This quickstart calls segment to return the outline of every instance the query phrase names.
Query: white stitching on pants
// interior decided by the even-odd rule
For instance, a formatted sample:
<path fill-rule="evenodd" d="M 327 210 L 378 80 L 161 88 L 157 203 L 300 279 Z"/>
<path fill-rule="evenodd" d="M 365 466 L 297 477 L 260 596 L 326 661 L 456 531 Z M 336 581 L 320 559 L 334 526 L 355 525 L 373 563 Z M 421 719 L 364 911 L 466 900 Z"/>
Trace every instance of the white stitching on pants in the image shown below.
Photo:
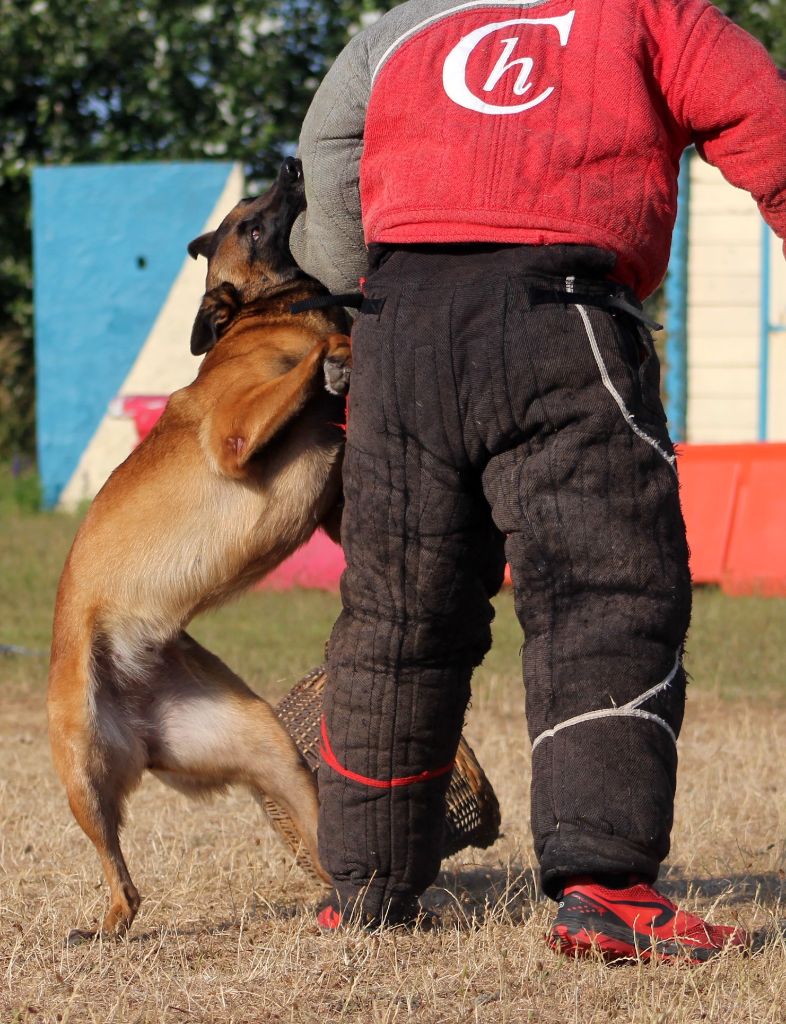
<path fill-rule="evenodd" d="M 667 453 L 660 445 L 657 440 L 641 429 L 635 421 L 633 414 L 627 408 L 621 396 L 614 386 L 611 380 L 601 354 L 592 326 L 585 308 L 581 304 L 576 304 L 576 308 L 582 317 L 595 360 L 601 374 L 602 381 L 604 386 L 614 399 L 630 429 L 640 438 L 655 449 L 669 465 L 676 476 L 676 457 Z"/>
<path fill-rule="evenodd" d="M 550 729 L 546 730 L 536 737 L 532 745 L 533 752 L 542 740 L 553 737 L 557 732 L 569 727 L 586 722 L 608 717 L 635 717 L 653 721 L 664 729 L 668 733 L 675 745 L 677 741 L 675 733 L 669 724 L 662 717 L 640 709 L 640 705 L 670 686 L 680 667 L 682 654 L 681 648 L 677 653 L 674 665 L 668 675 L 660 682 L 626 704 L 620 707 L 613 707 L 585 713 L 569 719 Z"/>

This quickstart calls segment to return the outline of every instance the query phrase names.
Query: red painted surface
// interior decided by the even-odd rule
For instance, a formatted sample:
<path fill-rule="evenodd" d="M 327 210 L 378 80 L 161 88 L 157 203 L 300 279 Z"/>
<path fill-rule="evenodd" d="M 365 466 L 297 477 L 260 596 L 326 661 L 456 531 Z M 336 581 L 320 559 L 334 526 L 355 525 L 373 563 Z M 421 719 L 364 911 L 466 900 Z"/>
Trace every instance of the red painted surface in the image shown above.
<path fill-rule="evenodd" d="M 728 593 L 760 593 L 786 596 L 786 443 L 725 445 L 680 445 L 678 455 L 681 495 L 691 553 L 691 571 L 695 582 L 720 584 Z M 321 531 L 259 584 L 261 589 L 286 590 L 295 587 L 336 590 L 345 564 L 342 549 Z M 140 440 L 147 434 L 165 407 L 167 396 L 125 396 L 116 400 L 116 413 L 133 417 Z M 505 583 L 511 582 L 508 570 Z"/>
<path fill-rule="evenodd" d="M 686 521 L 691 552 L 691 572 L 695 582 L 704 583 L 719 582 L 722 576 L 730 542 L 741 470 L 740 464 L 727 449 L 732 446 L 685 446 L 680 446 L 678 462 L 682 506 Z"/>
<path fill-rule="evenodd" d="M 111 414 L 117 416 L 123 416 L 133 419 L 139 442 L 147 435 L 164 410 L 169 396 L 163 395 L 127 395 L 116 397 L 110 405 Z"/>
<path fill-rule="evenodd" d="M 341 547 L 333 542 L 322 530 L 318 530 L 304 546 L 299 549 L 272 572 L 257 584 L 258 589 L 280 591 L 297 587 L 337 591 L 340 577 L 345 565 L 344 555 Z"/>

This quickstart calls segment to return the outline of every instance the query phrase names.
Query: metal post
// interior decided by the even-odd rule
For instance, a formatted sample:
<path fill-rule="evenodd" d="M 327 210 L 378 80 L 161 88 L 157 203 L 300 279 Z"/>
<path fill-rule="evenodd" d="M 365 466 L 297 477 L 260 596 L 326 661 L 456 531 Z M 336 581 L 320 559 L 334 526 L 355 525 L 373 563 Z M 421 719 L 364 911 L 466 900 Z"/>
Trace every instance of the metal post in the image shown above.
<path fill-rule="evenodd" d="M 771 277 L 770 254 L 770 232 L 766 223 L 762 222 L 761 227 L 760 293 L 759 340 L 759 401 L 758 424 L 758 440 L 762 442 L 767 440 L 768 429 L 769 381 L 769 358 L 771 325 L 770 320 L 770 289 Z"/>
<path fill-rule="evenodd" d="M 666 411 L 671 435 L 674 441 L 680 442 L 686 440 L 688 354 L 687 319 L 688 285 L 688 256 L 690 205 L 690 162 L 692 150 L 687 150 L 682 157 L 678 182 L 678 207 L 669 266 L 665 284 L 665 295 L 667 311 L 666 372 Z"/>

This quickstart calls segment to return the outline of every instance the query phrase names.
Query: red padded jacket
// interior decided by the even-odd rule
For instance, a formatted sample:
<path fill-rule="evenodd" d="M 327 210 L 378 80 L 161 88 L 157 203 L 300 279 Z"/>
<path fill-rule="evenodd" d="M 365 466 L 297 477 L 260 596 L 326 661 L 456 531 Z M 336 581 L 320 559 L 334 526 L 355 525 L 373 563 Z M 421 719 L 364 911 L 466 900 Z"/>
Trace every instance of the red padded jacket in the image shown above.
<path fill-rule="evenodd" d="M 401 243 L 495 241 L 541 244 L 569 242 L 597 245 L 618 255 L 614 277 L 644 297 L 656 287 L 665 272 L 674 222 L 680 153 L 691 143 L 734 184 L 751 192 L 778 236 L 786 237 L 786 83 L 758 42 L 723 16 L 709 0 L 475 0 L 453 4 L 438 0 L 409 0 L 352 40 L 335 64 L 316 97 L 301 139 L 311 208 L 305 223 L 328 255 L 331 251 L 329 219 L 331 189 L 341 195 L 336 235 L 348 237 L 353 214 L 362 224 L 365 242 Z M 353 188 L 360 194 L 357 212 L 353 213 Z"/>

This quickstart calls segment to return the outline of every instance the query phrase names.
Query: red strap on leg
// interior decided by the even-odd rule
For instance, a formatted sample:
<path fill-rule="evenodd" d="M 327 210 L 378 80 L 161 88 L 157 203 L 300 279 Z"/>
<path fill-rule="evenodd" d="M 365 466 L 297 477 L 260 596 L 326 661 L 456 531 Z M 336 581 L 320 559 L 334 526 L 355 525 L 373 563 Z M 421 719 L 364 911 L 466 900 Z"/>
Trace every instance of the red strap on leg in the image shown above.
<path fill-rule="evenodd" d="M 425 771 L 416 775 L 394 778 L 387 780 L 373 779 L 351 771 L 340 764 L 333 751 L 329 741 L 325 719 L 323 715 L 321 722 L 321 744 L 320 751 L 323 761 L 337 773 L 353 781 L 371 788 L 387 789 L 415 784 L 433 779 L 449 773 L 454 767 L 454 761 L 436 769 Z"/>

